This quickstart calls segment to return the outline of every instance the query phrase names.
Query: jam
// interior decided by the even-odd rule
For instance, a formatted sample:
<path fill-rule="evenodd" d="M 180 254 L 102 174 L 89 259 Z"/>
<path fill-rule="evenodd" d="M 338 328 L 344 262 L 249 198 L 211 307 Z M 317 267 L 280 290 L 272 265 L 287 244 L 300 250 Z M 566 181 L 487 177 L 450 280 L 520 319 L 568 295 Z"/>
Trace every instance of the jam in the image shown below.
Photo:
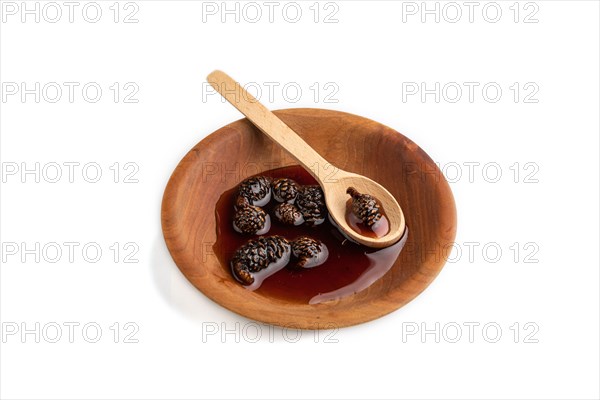
<path fill-rule="evenodd" d="M 306 223 L 296 226 L 285 224 L 272 216 L 270 230 L 265 235 L 280 235 L 291 241 L 305 236 L 320 241 L 327 247 L 328 257 L 323 263 L 313 268 L 283 268 L 263 280 L 259 288 L 249 288 L 262 295 L 292 302 L 314 304 L 346 297 L 365 289 L 381 277 L 391 268 L 398 257 L 407 237 L 407 230 L 399 242 L 385 249 L 375 249 L 362 246 L 347 239 L 327 217 L 323 223 L 312 226 Z M 231 260 L 237 249 L 258 235 L 243 235 L 235 231 L 232 223 L 235 211 L 234 206 L 237 187 L 223 193 L 217 203 L 216 210 L 217 239 L 213 249 L 222 266 L 231 276 Z M 263 172 L 261 175 L 270 177 L 274 180 L 278 178 L 289 178 L 301 185 L 316 185 L 314 178 L 300 166 L 292 166 Z M 275 199 L 261 207 L 267 214 L 274 216 L 274 208 L 279 204 Z M 378 234 L 373 229 L 364 227 L 374 234 Z"/>
<path fill-rule="evenodd" d="M 389 233 L 389 222 L 383 210 L 380 210 L 381 214 L 381 218 L 376 222 L 370 226 L 369 226 L 354 214 L 352 210 L 352 201 L 350 198 L 346 205 L 346 213 L 345 215 L 346 221 L 351 228 L 358 233 L 364 236 L 375 238 L 380 238 Z"/>
<path fill-rule="evenodd" d="M 349 187 L 346 193 L 351 196 L 346 205 L 345 219 L 349 226 L 356 232 L 364 236 L 379 238 L 385 236 L 389 231 L 389 223 L 382 206 L 378 199 L 371 195 L 361 193 L 353 187 Z"/>

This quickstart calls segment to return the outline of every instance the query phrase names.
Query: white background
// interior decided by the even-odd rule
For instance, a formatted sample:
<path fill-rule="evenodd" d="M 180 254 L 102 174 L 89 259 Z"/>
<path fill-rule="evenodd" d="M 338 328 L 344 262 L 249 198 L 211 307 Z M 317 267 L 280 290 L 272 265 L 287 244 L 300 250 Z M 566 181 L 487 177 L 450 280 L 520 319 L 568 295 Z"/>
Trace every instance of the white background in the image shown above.
<path fill-rule="evenodd" d="M 0 391 L 1 398 L 202 398 L 206 397 L 497 398 L 599 398 L 598 122 L 599 98 L 599 4 L 593 1 L 498 2 L 481 15 L 486 2 L 478 3 L 470 23 L 467 6 L 439 3 L 440 21 L 430 14 L 421 22 L 422 3 L 338 1 L 330 5 L 298 2 L 303 15 L 293 24 L 294 10 L 279 2 L 270 23 L 267 4 L 257 2 L 263 18 L 254 24 L 255 11 L 239 3 L 239 23 L 232 14 L 221 23 L 222 3 L 142 1 L 120 5 L 116 24 L 113 1 L 98 2 L 103 14 L 97 24 L 85 21 L 80 2 L 70 23 L 67 6 L 58 3 L 63 18 L 54 24 L 55 8 L 21 22 L 21 3 L 3 2 L 1 33 L 1 152 L 3 177 L 1 199 L 1 317 L 2 325 Z M 458 209 L 459 227 L 453 259 L 424 293 L 397 312 L 368 324 L 319 334 L 273 329 L 242 318 L 209 301 L 182 277 L 167 252 L 160 229 L 160 201 L 170 174 L 187 150 L 215 129 L 242 116 L 216 95 L 203 95 L 205 76 L 216 67 L 263 90 L 261 100 L 271 108 L 316 107 L 352 112 L 381 122 L 407 135 L 438 161 L 451 182 Z M 51 104 L 56 92 L 25 95 L 10 93 L 24 81 L 29 89 L 51 83 L 78 82 L 72 104 L 65 85 L 62 98 Z M 63 258 L 52 264 L 53 254 L 23 254 L 22 249 L 54 243 L 79 242 L 71 263 L 63 245 Z M 104 253 L 97 263 L 85 261 L 80 251 L 86 243 L 98 244 Z M 81 87 L 93 81 L 104 91 L 96 104 L 82 98 Z M 78 162 L 72 184 L 63 165 L 61 180 L 53 184 L 53 165 Z M 84 180 L 82 165 L 97 162 L 103 175 L 96 184 Z M 430 90 L 440 83 L 440 99 L 406 93 L 423 82 Z M 135 183 L 124 183 L 125 163 L 136 163 Z M 39 162 L 41 178 L 22 174 L 22 166 L 32 168 Z M 464 82 L 476 82 L 472 103 Z M 123 259 L 137 245 L 136 264 Z M 133 86 L 137 103 L 123 102 Z M 66 324 L 77 322 L 71 344 Z M 124 17 L 134 11 L 138 23 L 124 23 Z M 463 88 L 462 97 L 454 104 L 455 91 L 456 84 Z M 117 241 L 121 249 L 116 262 L 111 247 Z M 116 104 L 110 85 L 121 85 Z M 102 336 L 93 344 L 94 327 L 102 328 Z M 121 172 L 115 184 L 113 165 L 118 162 Z M 276 85 L 272 99 L 267 95 L 269 81 Z M 493 103 L 495 86 L 502 88 L 502 95 Z M 492 87 L 486 99 L 481 88 L 490 82 Z M 456 5 L 463 17 L 452 24 Z M 58 324 L 63 335 L 53 344 Z M 470 341 L 468 323 L 476 324 Z M 494 24 L 496 7 L 503 12 Z M 95 324 L 83 335 L 83 325 Z M 302 88 L 297 100 L 293 87 Z M 458 325 L 463 335 L 455 341 Z M 258 327 L 262 334 L 254 344 Z"/>

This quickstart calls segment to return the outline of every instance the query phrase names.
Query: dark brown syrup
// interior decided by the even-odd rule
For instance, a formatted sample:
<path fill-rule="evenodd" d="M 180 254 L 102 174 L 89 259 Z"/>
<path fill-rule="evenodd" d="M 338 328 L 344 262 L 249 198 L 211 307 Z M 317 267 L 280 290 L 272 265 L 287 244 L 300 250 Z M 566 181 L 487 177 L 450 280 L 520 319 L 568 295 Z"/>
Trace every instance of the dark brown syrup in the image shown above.
<path fill-rule="evenodd" d="M 346 206 L 346 212 L 345 217 L 348 224 L 352 229 L 363 236 L 375 238 L 380 238 L 389 233 L 389 221 L 383 209 L 380 207 L 381 218 L 374 224 L 370 227 L 359 219 L 352 211 L 352 199 L 348 199 Z"/>
<path fill-rule="evenodd" d="M 328 247 L 329 257 L 325 263 L 314 268 L 306 269 L 284 268 L 265 279 L 256 291 L 262 295 L 286 300 L 292 302 L 315 304 L 348 296 L 365 289 L 382 276 L 390 269 L 398 257 L 406 241 L 408 229 L 404 234 L 401 240 L 392 246 L 382 249 L 372 249 L 350 241 L 327 218 L 324 223 L 314 227 L 304 225 L 298 226 L 284 225 L 275 218 L 272 210 L 278 203 L 273 199 L 262 209 L 271 215 L 271 228 L 264 236 L 281 235 L 291 241 L 300 236 L 308 236 L 321 241 Z M 232 225 L 234 198 L 237 187 L 223 193 L 217 203 L 216 211 L 217 231 L 217 239 L 213 249 L 222 266 L 231 274 L 230 262 L 235 250 L 257 235 L 242 235 L 234 230 Z M 267 171 L 260 174 L 275 178 L 286 177 L 294 180 L 301 185 L 312 185 L 317 184 L 313 177 L 299 165 Z"/>

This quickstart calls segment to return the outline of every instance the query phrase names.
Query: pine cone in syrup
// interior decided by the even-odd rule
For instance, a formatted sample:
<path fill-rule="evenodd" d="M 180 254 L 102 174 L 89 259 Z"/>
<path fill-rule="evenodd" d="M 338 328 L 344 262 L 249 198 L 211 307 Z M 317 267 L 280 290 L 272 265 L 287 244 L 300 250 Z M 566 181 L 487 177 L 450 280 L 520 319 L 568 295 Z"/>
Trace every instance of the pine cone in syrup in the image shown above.
<path fill-rule="evenodd" d="M 283 223 L 288 225 L 292 225 L 296 226 L 300 225 L 305 222 L 302 214 L 297 207 L 292 204 L 286 203 L 281 203 L 274 208 L 274 213 L 277 219 Z"/>
<path fill-rule="evenodd" d="M 272 186 L 272 191 L 274 199 L 279 202 L 284 203 L 282 202 L 293 204 L 298 194 L 299 185 L 295 181 L 291 179 L 285 178 L 279 178 L 274 180 Z"/>
<path fill-rule="evenodd" d="M 270 228 L 270 216 L 263 210 L 259 207 L 247 205 L 237 208 L 234 215 L 233 223 L 233 227 L 237 232 L 245 234 L 254 234 L 261 235 L 267 233 Z"/>
<path fill-rule="evenodd" d="M 238 199 L 236 199 L 236 205 L 240 201 L 239 196 L 240 196 L 247 200 L 250 205 L 258 206 L 261 207 L 267 204 L 271 198 L 271 178 L 264 176 L 255 176 L 247 179 L 241 182 L 238 188 Z"/>
<path fill-rule="evenodd" d="M 236 251 L 231 261 L 232 274 L 244 285 L 251 285 L 255 280 L 254 274 L 271 267 L 277 267 L 282 266 L 288 263 L 290 258 L 291 248 L 290 244 L 284 237 L 278 236 L 272 236 L 268 237 L 262 237 L 250 240 Z"/>
<path fill-rule="evenodd" d="M 325 198 L 321 188 L 317 185 L 307 185 L 309 186 L 304 186 L 300 189 L 296 200 L 296 204 L 303 216 L 306 223 L 311 226 L 318 225 L 324 222 L 327 214 L 327 210 L 325 202 Z"/>
<path fill-rule="evenodd" d="M 352 187 L 348 187 L 347 192 L 352 198 L 352 213 L 365 224 L 369 227 L 371 227 L 382 218 L 381 207 L 377 200 L 372 196 L 368 194 L 362 194 Z"/>
<path fill-rule="evenodd" d="M 312 268 L 322 264 L 328 259 L 328 248 L 320 241 L 306 236 L 302 236 L 291 242 L 293 256 L 297 258 L 296 268 Z"/>

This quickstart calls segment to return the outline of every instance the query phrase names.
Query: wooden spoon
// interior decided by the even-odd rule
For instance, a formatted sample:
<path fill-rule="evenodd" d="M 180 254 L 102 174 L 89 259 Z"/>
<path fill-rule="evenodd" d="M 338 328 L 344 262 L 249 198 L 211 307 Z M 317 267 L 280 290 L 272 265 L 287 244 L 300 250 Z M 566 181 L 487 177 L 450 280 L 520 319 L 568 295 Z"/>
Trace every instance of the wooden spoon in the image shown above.
<path fill-rule="evenodd" d="M 330 164 L 289 127 L 224 72 L 217 70 L 208 75 L 207 80 L 222 96 L 243 114 L 259 129 L 288 152 L 318 181 L 324 193 L 327 207 L 332 218 L 344 234 L 357 242 L 369 247 L 378 248 L 386 247 L 398 241 L 405 231 L 405 219 L 401 208 L 395 198 L 382 186 L 369 178 L 353 173 L 338 169 L 333 177 L 324 180 L 318 173 Z M 346 192 L 349 187 L 354 187 L 358 192 L 371 195 L 378 199 L 384 210 L 389 222 L 389 230 L 387 234 L 381 237 L 371 237 L 362 235 L 350 227 L 346 220 L 346 205 L 350 197 Z"/>

